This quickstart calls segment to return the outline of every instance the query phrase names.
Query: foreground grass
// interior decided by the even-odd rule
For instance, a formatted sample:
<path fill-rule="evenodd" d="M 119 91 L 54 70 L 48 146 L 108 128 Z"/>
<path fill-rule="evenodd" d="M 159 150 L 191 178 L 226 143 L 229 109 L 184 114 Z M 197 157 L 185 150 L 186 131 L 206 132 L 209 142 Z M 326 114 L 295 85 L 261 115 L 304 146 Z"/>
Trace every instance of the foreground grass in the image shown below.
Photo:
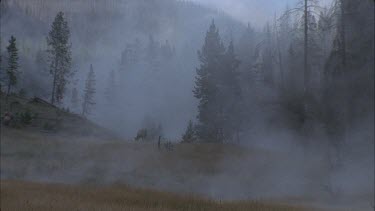
<path fill-rule="evenodd" d="M 77 186 L 33 183 L 13 181 L 1 181 L 1 210 L 5 211 L 22 210 L 29 210 L 48 211 L 53 210 L 57 211 L 74 210 L 106 210 L 111 211 L 120 210 L 143 211 L 170 211 L 174 210 L 183 211 L 216 211 L 220 210 L 225 211 L 277 211 L 298 211 L 307 209 L 300 208 L 284 205 L 268 204 L 257 202 L 219 202 L 191 197 L 177 195 L 169 193 L 131 188 L 124 186 L 101 187 L 101 188 L 86 186 Z"/>

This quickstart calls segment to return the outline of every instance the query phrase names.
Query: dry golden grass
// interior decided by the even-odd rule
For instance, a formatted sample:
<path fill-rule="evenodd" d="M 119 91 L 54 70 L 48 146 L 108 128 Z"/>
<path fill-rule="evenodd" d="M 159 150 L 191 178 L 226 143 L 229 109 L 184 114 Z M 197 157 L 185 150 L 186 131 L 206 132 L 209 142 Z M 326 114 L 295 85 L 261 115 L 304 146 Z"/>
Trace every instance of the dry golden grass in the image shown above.
<path fill-rule="evenodd" d="M 148 190 L 136 189 L 123 186 L 101 187 L 79 186 L 48 184 L 42 184 L 26 182 L 10 181 L 1 181 L 1 210 L 5 211 L 28 210 L 45 211 L 88 210 L 92 211 L 99 210 L 113 211 L 118 210 L 141 211 L 170 211 L 174 210 L 185 211 L 216 211 L 220 210 L 227 211 L 283 211 L 291 211 L 308 210 L 301 207 L 299 208 L 285 205 L 267 204 L 256 202 L 219 202 L 191 197 L 162 192 Z"/>

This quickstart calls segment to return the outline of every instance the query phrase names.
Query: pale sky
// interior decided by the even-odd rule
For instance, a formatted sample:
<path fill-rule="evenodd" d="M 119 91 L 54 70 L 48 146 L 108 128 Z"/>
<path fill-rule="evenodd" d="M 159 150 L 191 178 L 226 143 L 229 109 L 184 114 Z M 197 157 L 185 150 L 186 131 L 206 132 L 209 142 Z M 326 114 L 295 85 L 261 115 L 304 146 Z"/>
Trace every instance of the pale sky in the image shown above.
<path fill-rule="evenodd" d="M 279 14 L 285 9 L 287 4 L 291 7 L 295 5 L 298 0 L 191 0 L 214 8 L 222 10 L 232 16 L 236 19 L 246 23 L 249 22 L 253 25 L 259 26 L 264 24 L 267 20 L 271 20 L 274 16 L 275 12 Z M 321 3 L 321 5 L 328 4 L 333 0 L 319 0 Z"/>

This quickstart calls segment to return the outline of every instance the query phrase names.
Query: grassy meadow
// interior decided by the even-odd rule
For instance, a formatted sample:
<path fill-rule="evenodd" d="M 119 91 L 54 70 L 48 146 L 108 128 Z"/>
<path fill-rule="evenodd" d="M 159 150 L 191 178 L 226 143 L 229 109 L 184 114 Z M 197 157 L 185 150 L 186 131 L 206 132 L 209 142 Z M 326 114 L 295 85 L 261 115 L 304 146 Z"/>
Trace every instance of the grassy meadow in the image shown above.
<path fill-rule="evenodd" d="M 233 211 L 294 211 L 313 210 L 300 207 L 294 207 L 286 205 L 279 205 L 270 203 L 252 202 L 242 201 L 244 202 L 220 202 L 192 197 L 176 195 L 171 193 L 140 189 L 130 188 L 122 185 L 98 188 L 87 186 L 77 186 L 20 182 L 10 181 L 1 181 L 1 210 L 13 211 L 24 210 L 29 210 L 48 211 L 53 210 L 57 211 L 76 210 L 95 210 L 118 211 L 122 210 L 137 211 Z"/>

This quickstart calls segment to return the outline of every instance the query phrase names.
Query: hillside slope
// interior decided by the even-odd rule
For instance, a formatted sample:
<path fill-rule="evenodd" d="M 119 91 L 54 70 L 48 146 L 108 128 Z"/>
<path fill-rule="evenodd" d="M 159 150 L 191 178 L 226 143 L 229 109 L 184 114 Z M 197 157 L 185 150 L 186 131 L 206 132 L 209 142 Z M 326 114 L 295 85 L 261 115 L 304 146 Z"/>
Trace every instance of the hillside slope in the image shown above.
<path fill-rule="evenodd" d="M 114 134 L 109 130 L 103 128 L 97 125 L 80 115 L 73 113 L 68 110 L 61 109 L 50 104 L 42 99 L 34 97 L 30 99 L 14 95 L 7 97 L 2 93 L 0 93 L 1 118 L 7 113 L 11 114 L 13 119 L 7 127 L 21 129 L 25 131 L 53 134 L 63 133 L 66 137 L 67 135 L 82 136 L 92 136 L 104 138 L 108 137 L 115 138 Z"/>

